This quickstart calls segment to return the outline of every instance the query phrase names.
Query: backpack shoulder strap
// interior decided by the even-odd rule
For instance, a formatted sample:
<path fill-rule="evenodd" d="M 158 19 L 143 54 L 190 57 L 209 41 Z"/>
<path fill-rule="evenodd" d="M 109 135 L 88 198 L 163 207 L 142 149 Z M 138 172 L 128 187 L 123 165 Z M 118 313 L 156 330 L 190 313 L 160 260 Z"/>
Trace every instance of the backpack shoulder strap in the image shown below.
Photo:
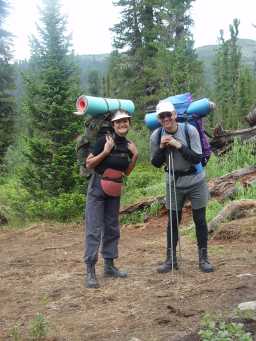
<path fill-rule="evenodd" d="M 163 132 L 163 128 L 161 127 L 159 127 L 157 131 L 157 144 L 160 145 L 161 139 Z"/>
<path fill-rule="evenodd" d="M 189 136 L 188 123 L 186 119 L 185 124 L 185 131 L 186 141 L 189 148 L 190 149 L 191 149 L 190 134 Z"/>

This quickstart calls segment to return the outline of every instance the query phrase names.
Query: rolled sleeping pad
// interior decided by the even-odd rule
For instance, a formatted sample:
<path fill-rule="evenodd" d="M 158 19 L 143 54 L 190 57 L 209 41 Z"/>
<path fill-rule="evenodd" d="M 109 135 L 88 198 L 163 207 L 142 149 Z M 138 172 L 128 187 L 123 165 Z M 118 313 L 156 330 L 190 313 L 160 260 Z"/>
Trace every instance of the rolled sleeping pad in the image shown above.
<path fill-rule="evenodd" d="M 192 94 L 190 93 L 183 93 L 185 94 L 174 95 L 176 96 L 171 96 L 163 100 L 164 101 L 169 101 L 174 105 L 177 115 L 183 115 L 187 110 L 192 101 Z"/>
<path fill-rule="evenodd" d="M 194 117 L 201 118 L 207 115 L 207 114 L 215 109 L 215 104 L 207 98 L 202 98 L 202 99 L 195 101 L 192 102 L 189 106 L 187 110 L 187 114 L 191 115 Z"/>
<path fill-rule="evenodd" d="M 83 95 L 77 98 L 76 105 L 77 112 L 74 112 L 74 114 L 79 115 L 83 115 L 88 114 L 95 117 L 100 116 L 110 111 L 114 111 L 120 109 L 124 110 L 130 113 L 132 115 L 135 109 L 134 103 L 130 100 L 126 99 L 114 99 L 98 97 L 88 96 Z"/>
<path fill-rule="evenodd" d="M 144 122 L 147 128 L 151 129 L 149 130 L 154 130 L 162 125 L 160 123 L 155 112 L 152 113 L 149 113 L 145 115 L 144 120 Z"/>
<path fill-rule="evenodd" d="M 201 118 L 207 115 L 207 114 L 215 109 L 215 104 L 207 99 L 208 98 L 204 98 L 197 101 L 192 102 L 188 107 L 186 113 L 188 114 L 187 119 L 191 120 L 194 118 Z M 145 124 L 149 129 L 153 130 L 157 128 L 161 125 L 155 112 L 154 113 L 150 113 L 146 114 L 144 120 Z M 178 121 L 185 121 L 186 117 L 183 112 L 182 114 L 177 113 L 178 119 Z"/>

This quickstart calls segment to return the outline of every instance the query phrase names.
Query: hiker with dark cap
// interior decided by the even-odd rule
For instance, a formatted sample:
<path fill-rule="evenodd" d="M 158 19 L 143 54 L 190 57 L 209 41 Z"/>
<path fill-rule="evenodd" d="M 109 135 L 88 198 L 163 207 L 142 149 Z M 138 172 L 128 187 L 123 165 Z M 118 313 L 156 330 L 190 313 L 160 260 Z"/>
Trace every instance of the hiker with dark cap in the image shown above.
<path fill-rule="evenodd" d="M 85 253 L 84 258 L 87 269 L 85 284 L 87 288 L 98 288 L 99 284 L 96 277 L 95 266 L 98 260 L 98 251 L 101 243 L 101 252 L 104 259 L 104 275 L 108 277 L 119 278 L 126 278 L 128 273 L 120 271 L 114 264 L 114 259 L 118 258 L 118 242 L 120 237 L 119 214 L 120 200 L 123 177 L 130 174 L 135 166 L 138 155 L 137 149 L 134 143 L 127 140 L 126 136 L 130 127 L 131 114 L 123 110 L 117 110 L 113 115 L 111 119 L 113 127 L 113 134 L 101 136 L 96 142 L 92 151 L 86 159 L 86 168 L 94 170 L 88 185 L 86 204 Z"/>
<path fill-rule="evenodd" d="M 170 101 L 160 101 L 156 108 L 156 113 L 161 124 L 161 127 L 155 130 L 150 137 L 151 157 L 151 163 L 158 168 L 165 164 L 166 176 L 166 207 L 171 211 L 169 215 L 167 227 L 167 242 L 166 259 L 162 265 L 156 270 L 160 273 L 165 273 L 173 270 L 173 268 L 178 269 L 176 250 L 179 236 L 178 231 L 178 226 L 182 217 L 182 209 L 186 199 L 191 200 L 193 220 L 195 224 L 198 250 L 200 270 L 204 272 L 212 272 L 213 268 L 208 259 L 207 249 L 208 239 L 208 231 L 206 219 L 206 208 L 209 195 L 208 188 L 203 167 L 196 167 L 200 164 L 202 157 L 202 149 L 199 134 L 196 128 L 187 122 L 183 123 L 177 123 L 177 114 L 173 105 Z M 169 174 L 168 159 L 171 155 L 173 162 L 173 168 Z"/>

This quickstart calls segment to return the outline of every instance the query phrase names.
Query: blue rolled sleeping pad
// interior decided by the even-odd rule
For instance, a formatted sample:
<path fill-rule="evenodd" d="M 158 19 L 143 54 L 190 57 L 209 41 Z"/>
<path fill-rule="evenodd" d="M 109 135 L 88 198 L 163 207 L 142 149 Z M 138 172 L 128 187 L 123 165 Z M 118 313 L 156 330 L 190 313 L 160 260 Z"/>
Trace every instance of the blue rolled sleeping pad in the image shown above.
<path fill-rule="evenodd" d="M 189 121 L 194 119 L 195 118 L 200 118 L 204 117 L 210 112 L 213 110 L 214 104 L 207 98 L 202 98 L 202 99 L 188 103 L 177 104 L 171 100 L 171 101 L 175 108 L 177 113 L 177 120 L 180 122 L 187 120 Z M 151 130 L 153 130 L 161 126 L 160 122 L 159 121 L 155 112 L 151 113 L 149 113 L 145 115 L 144 121 L 146 126 Z M 165 100 L 170 100 L 171 97 L 169 97 Z M 172 96 L 175 97 L 177 96 Z M 177 105 L 177 110 L 176 108 Z"/>
<path fill-rule="evenodd" d="M 128 112 L 132 115 L 134 113 L 135 107 L 134 103 L 130 100 L 126 99 L 115 99 L 98 97 L 82 95 L 77 98 L 76 104 L 77 112 L 74 112 L 74 114 L 79 115 L 83 115 L 88 114 L 94 117 L 98 117 L 103 115 L 108 112 L 112 112 L 116 110 L 120 109 L 124 110 Z"/>

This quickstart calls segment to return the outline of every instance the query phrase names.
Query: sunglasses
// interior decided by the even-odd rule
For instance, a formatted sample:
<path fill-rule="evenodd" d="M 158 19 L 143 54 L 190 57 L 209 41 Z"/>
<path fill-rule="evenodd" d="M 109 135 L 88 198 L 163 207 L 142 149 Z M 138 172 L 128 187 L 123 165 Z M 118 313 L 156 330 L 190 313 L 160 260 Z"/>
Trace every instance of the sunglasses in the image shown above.
<path fill-rule="evenodd" d="M 172 113 L 170 112 L 164 112 L 160 114 L 159 115 L 159 119 L 163 120 L 165 118 L 171 118 L 172 117 Z"/>

